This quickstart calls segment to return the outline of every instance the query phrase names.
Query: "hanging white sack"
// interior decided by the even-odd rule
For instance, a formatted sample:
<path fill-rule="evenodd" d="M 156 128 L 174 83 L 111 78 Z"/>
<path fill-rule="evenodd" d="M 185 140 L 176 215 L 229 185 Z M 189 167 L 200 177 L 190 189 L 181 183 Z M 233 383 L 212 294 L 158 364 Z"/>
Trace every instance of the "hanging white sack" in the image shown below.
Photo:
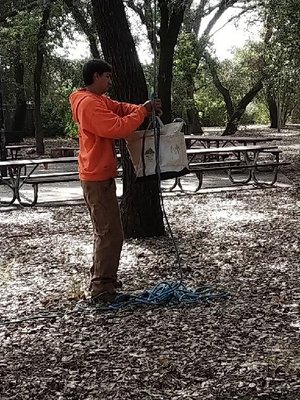
<path fill-rule="evenodd" d="M 161 179 L 169 179 L 189 173 L 184 133 L 181 132 L 184 121 L 170 123 L 165 125 L 158 119 L 160 124 L 159 133 L 158 151 L 159 157 L 159 170 Z M 147 129 L 143 131 L 137 131 L 127 139 L 127 146 L 135 171 L 137 178 L 149 178 L 157 176 L 156 143 L 156 139 L 154 129 Z"/>

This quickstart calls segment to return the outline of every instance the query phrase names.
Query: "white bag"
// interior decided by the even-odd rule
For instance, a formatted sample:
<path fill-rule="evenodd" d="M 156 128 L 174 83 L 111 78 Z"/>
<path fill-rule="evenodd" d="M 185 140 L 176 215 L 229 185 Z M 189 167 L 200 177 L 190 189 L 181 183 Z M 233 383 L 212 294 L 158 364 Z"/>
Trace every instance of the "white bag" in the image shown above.
<path fill-rule="evenodd" d="M 158 117 L 160 127 L 159 132 L 158 150 L 159 156 L 159 170 L 161 179 L 169 179 L 189 173 L 188 168 L 188 162 L 184 134 L 181 130 L 185 121 L 174 122 L 164 125 Z M 135 171 L 137 178 L 153 177 L 157 176 L 157 171 L 156 148 L 157 138 L 154 133 L 154 129 L 147 129 L 143 131 L 137 131 L 126 140 L 128 149 Z"/>

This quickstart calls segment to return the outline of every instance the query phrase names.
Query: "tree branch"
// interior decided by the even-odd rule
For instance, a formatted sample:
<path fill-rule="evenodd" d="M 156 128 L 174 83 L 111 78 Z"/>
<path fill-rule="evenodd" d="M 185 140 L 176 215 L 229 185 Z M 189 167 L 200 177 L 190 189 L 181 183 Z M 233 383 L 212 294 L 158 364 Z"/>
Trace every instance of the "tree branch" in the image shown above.
<path fill-rule="evenodd" d="M 209 22 L 205 30 L 204 31 L 203 36 L 209 36 L 211 31 L 213 27 L 220 18 L 228 8 L 232 6 L 240 0 L 230 0 L 232 1 L 221 0 L 219 4 L 218 3 L 218 8 L 215 14 Z"/>
<path fill-rule="evenodd" d="M 226 106 L 227 115 L 229 120 L 234 111 L 234 108 L 230 93 L 228 89 L 222 84 L 219 78 L 216 66 L 216 63 L 208 52 L 204 52 L 204 57 L 211 73 L 213 80 L 214 85 L 215 85 L 218 90 L 222 95 Z"/>
<path fill-rule="evenodd" d="M 79 8 L 78 7 L 74 5 L 73 0 L 64 0 L 64 2 L 71 12 L 73 16 L 76 23 L 80 26 L 82 30 L 86 35 L 89 41 L 90 49 L 91 53 L 94 58 L 100 58 L 100 54 L 97 45 L 97 41 L 92 29 L 89 25 L 86 19 Z"/>
<path fill-rule="evenodd" d="M 222 135 L 233 134 L 237 131 L 238 125 L 242 116 L 244 113 L 248 104 L 252 101 L 259 91 L 263 89 L 263 80 L 261 77 L 253 86 L 244 96 L 240 101 L 236 107 L 227 125 L 225 130 Z"/>
<path fill-rule="evenodd" d="M 243 15 L 247 12 L 256 8 L 256 5 L 253 5 L 246 8 L 241 11 L 240 12 L 240 13 L 235 15 L 230 18 L 219 28 L 210 35 L 211 36 L 215 35 L 216 33 L 222 29 L 227 25 L 233 21 L 240 18 Z"/>
<path fill-rule="evenodd" d="M 38 6 L 40 5 L 38 0 L 34 0 L 17 9 L 11 10 L 7 13 L 3 15 L 0 16 L 0 25 L 8 22 L 7 20 L 16 16 L 21 12 L 29 12 L 36 8 L 40 7 Z"/>
<path fill-rule="evenodd" d="M 148 40 L 149 40 L 152 50 L 154 49 L 154 35 L 156 30 L 154 26 L 153 15 L 151 5 L 151 1 L 149 0 L 144 0 L 144 9 L 140 6 L 136 5 L 133 0 L 128 0 L 124 3 L 126 3 L 128 7 L 132 9 L 140 18 L 142 23 L 146 26 Z"/>

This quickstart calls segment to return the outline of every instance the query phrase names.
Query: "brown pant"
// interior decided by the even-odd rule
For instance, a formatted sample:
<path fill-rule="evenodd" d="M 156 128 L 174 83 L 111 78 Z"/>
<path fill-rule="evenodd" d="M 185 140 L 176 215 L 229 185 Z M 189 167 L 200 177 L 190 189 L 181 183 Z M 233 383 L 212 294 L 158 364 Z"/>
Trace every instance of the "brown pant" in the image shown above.
<path fill-rule="evenodd" d="M 85 201 L 89 210 L 93 226 L 94 238 L 93 265 L 90 270 L 91 274 L 91 283 L 90 288 L 92 297 L 105 292 L 114 293 L 115 289 L 114 284 L 117 280 L 117 274 L 123 241 L 123 233 L 118 202 L 116 194 L 116 186 L 114 178 L 103 181 L 81 181 Z"/>

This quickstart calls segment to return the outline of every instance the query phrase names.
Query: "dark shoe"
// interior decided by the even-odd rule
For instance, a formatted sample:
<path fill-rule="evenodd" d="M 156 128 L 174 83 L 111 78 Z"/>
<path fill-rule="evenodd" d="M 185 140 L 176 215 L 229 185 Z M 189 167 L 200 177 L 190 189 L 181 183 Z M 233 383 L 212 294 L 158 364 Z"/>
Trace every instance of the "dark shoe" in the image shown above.
<path fill-rule="evenodd" d="M 115 289 L 120 289 L 124 286 L 123 285 L 122 281 L 115 280 L 110 282 L 112 283 L 112 284 Z M 92 282 L 90 282 L 89 289 L 87 290 L 91 291 L 92 289 Z M 98 282 L 96 281 L 94 280 L 94 282 Z M 100 279 L 99 282 L 101 282 Z"/>
<path fill-rule="evenodd" d="M 126 293 L 124 293 L 118 292 L 120 293 L 116 293 L 116 296 L 114 302 L 115 304 L 120 303 L 126 303 L 132 299 L 132 296 Z"/>
<path fill-rule="evenodd" d="M 124 286 L 123 285 L 122 281 L 117 281 L 117 280 L 113 282 L 113 284 L 115 288 L 116 289 L 120 289 Z"/>
<path fill-rule="evenodd" d="M 94 304 L 106 304 L 104 305 L 123 303 L 128 302 L 131 298 L 132 297 L 128 294 L 119 292 L 112 293 L 106 292 L 102 293 L 97 294 L 99 295 L 93 296 L 91 298 L 91 302 Z"/>
<path fill-rule="evenodd" d="M 101 303 L 106 304 L 113 303 L 117 295 L 117 293 L 116 293 L 103 292 L 96 295 L 94 295 L 91 297 L 91 301 L 93 304 L 97 304 Z"/>

